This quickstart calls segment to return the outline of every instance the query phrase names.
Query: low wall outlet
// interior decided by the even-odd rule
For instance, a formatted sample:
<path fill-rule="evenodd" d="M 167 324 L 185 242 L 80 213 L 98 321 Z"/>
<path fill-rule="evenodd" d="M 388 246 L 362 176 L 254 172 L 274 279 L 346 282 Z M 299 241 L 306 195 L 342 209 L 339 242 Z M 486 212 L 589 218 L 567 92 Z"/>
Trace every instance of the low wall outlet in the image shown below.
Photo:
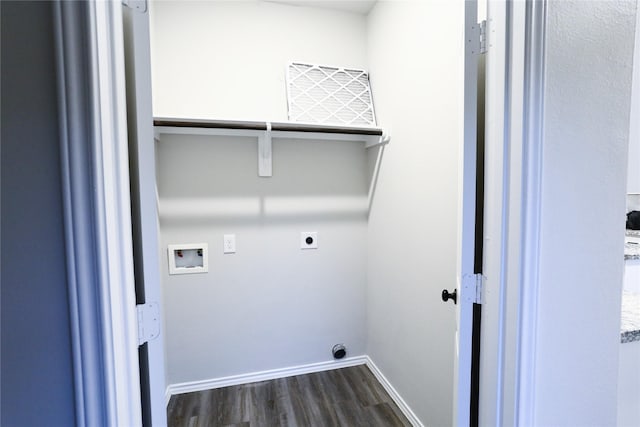
<path fill-rule="evenodd" d="M 318 249 L 318 232 L 301 232 L 300 239 L 300 245 L 301 249 Z"/>
<path fill-rule="evenodd" d="M 208 245 L 205 243 L 198 243 L 196 244 L 172 244 L 168 245 L 168 253 L 169 275 L 183 274 L 204 273 L 208 272 Z"/>
<path fill-rule="evenodd" d="M 223 253 L 226 254 L 232 254 L 236 252 L 236 238 L 235 234 L 225 234 L 223 238 Z"/>

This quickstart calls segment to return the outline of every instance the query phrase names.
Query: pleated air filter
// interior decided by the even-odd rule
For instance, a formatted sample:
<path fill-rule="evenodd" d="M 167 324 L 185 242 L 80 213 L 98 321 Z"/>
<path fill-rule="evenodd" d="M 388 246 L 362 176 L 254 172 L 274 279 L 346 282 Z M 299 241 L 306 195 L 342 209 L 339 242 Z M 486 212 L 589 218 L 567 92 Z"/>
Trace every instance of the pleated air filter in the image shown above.
<path fill-rule="evenodd" d="M 362 126 L 375 126 L 376 124 L 368 73 L 362 70 L 298 63 L 290 63 L 287 69 L 287 88 L 289 121 L 298 122 L 320 124 Z"/>

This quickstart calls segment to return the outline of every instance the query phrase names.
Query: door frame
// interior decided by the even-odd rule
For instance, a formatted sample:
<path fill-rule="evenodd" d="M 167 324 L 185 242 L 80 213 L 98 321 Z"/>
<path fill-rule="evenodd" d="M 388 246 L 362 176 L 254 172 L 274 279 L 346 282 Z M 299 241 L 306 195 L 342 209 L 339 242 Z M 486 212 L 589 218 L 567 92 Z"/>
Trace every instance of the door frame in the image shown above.
<path fill-rule="evenodd" d="M 117 2 L 75 2 L 57 1 L 53 3 L 59 106 L 62 174 L 69 301 L 71 322 L 76 416 L 76 425 L 141 425 L 140 389 L 137 348 L 138 334 L 134 287 L 130 198 L 124 89 L 124 65 L 121 4 Z"/>
<path fill-rule="evenodd" d="M 478 66 L 480 55 L 480 28 L 478 22 L 478 0 L 464 1 L 464 30 L 463 41 L 464 63 L 462 79 L 464 83 L 462 92 L 463 125 L 461 131 L 461 138 L 458 193 L 458 216 L 459 214 L 456 273 L 458 300 L 456 306 L 456 339 L 453 395 L 453 425 L 462 426 L 469 426 L 471 422 L 472 385 L 474 308 L 477 294 L 475 268 L 476 260 L 477 184 L 478 82 Z"/>
<path fill-rule="evenodd" d="M 484 256 L 483 271 L 485 276 L 483 293 L 481 373 L 479 425 L 533 425 L 534 405 L 537 310 L 541 191 L 543 112 L 546 0 L 507 1 L 489 0 L 488 5 L 488 24 L 487 81 L 486 94 Z"/>
<path fill-rule="evenodd" d="M 487 128 L 493 127 L 494 134 L 487 130 L 487 144 L 491 142 L 501 149 L 487 156 L 488 161 L 500 161 L 494 178 L 499 183 L 497 195 L 487 197 L 485 205 L 502 213 L 508 212 L 517 218 L 524 233 L 500 215 L 498 244 L 485 249 L 485 259 L 498 265 L 498 276 L 488 278 L 486 289 L 496 286 L 497 304 L 483 307 L 483 349 L 488 338 L 493 338 L 494 353 L 487 351 L 482 353 L 496 356 L 481 363 L 482 379 L 490 385 L 481 389 L 480 409 L 481 421 L 492 419 L 492 424 L 503 424 L 512 418 L 525 425 L 532 415 L 532 383 L 528 378 L 536 372 L 528 355 L 534 354 L 536 313 L 535 308 L 537 237 L 539 216 L 540 148 L 542 72 L 544 68 L 544 13 L 546 2 L 490 1 L 488 15 L 490 55 L 487 59 Z M 94 125 L 101 151 L 107 157 L 94 165 L 96 179 L 104 190 L 97 196 L 101 211 L 93 213 L 102 230 L 109 230 L 105 237 L 104 256 L 96 256 L 96 263 L 103 275 L 103 300 L 99 303 L 101 325 L 108 334 L 102 353 L 107 366 L 97 370 L 105 378 L 106 404 L 112 425 L 142 425 L 140 382 L 133 272 L 133 244 L 130 215 L 124 215 L 130 205 L 127 135 L 127 126 L 121 115 L 126 111 L 124 71 L 124 44 L 122 36 L 122 5 L 118 2 L 93 2 L 88 22 L 92 40 L 92 64 L 95 70 L 107 70 L 93 75 L 92 94 L 97 105 Z M 511 184 L 509 188 L 526 183 L 527 196 L 505 192 L 504 184 Z M 519 160 L 510 148 L 515 142 L 526 148 Z M 74 335 L 74 349 L 80 348 L 87 338 Z M 518 248 L 518 257 L 508 256 L 507 248 Z M 516 327 L 506 331 L 507 320 L 515 320 Z M 465 425 L 464 415 L 457 414 L 457 425 Z M 88 397 L 87 390 L 75 388 L 81 397 Z M 506 120 L 509 124 L 509 133 L 503 131 Z M 470 402 L 457 395 L 456 402 Z M 515 281 L 506 279 L 513 279 L 514 267 L 518 273 Z M 507 71 L 510 79 L 499 79 Z M 491 297 L 491 292 L 485 291 L 483 298 Z M 531 67 L 524 71 L 524 60 Z M 502 124 L 502 133 L 496 132 Z"/>
<path fill-rule="evenodd" d="M 121 10 L 124 23 L 124 48 L 126 76 L 126 107 L 128 118 L 129 152 L 130 160 L 132 217 L 134 236 L 133 242 L 136 272 L 136 298 L 138 304 L 154 303 L 160 310 L 159 328 L 161 332 L 153 339 L 149 340 L 140 347 L 139 355 L 140 361 L 142 396 L 142 416 L 144 425 L 162 426 L 167 424 L 166 406 L 168 402 L 165 368 L 164 337 L 162 319 L 162 300 L 159 234 L 159 220 L 157 200 L 155 160 L 155 144 L 153 123 L 151 73 L 149 11 L 145 3 L 128 5 Z"/>

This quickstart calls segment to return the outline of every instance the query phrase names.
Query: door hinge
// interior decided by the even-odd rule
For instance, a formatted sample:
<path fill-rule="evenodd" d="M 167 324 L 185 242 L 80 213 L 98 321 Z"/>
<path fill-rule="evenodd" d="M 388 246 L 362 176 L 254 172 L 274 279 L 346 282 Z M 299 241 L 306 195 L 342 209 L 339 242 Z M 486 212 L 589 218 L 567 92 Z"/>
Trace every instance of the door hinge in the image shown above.
<path fill-rule="evenodd" d="M 478 304 L 482 304 L 482 297 L 484 277 L 480 274 L 467 274 L 463 276 L 462 285 L 461 299 L 466 302 L 474 303 Z"/>
<path fill-rule="evenodd" d="M 488 21 L 484 20 L 479 23 L 478 22 L 479 30 L 479 50 L 480 54 L 484 54 L 486 53 L 488 49 L 487 36 L 487 22 Z"/>
<path fill-rule="evenodd" d="M 125 6 L 130 8 L 136 11 L 143 13 L 147 11 L 147 0 L 122 0 L 122 4 Z"/>
<path fill-rule="evenodd" d="M 151 302 L 149 303 L 136 305 L 138 321 L 138 336 L 139 346 L 158 337 L 160 332 L 160 317 L 159 304 Z"/>

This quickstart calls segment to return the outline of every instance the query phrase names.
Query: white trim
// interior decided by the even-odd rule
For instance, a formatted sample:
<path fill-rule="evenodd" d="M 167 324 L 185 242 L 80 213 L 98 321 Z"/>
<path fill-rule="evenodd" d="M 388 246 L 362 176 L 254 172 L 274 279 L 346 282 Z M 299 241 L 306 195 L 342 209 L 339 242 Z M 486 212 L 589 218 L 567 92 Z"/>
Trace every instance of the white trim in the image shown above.
<path fill-rule="evenodd" d="M 367 356 L 365 356 L 367 366 L 387 392 L 392 399 L 401 411 L 413 426 L 420 427 L 424 426 L 417 416 L 387 379 L 382 372 L 372 360 Z"/>
<path fill-rule="evenodd" d="M 194 381 L 174 384 L 170 384 L 167 388 L 165 396 L 173 396 L 171 395 L 200 391 L 250 383 L 294 376 L 366 364 L 368 359 L 366 356 L 357 356 L 339 360 L 335 360 L 283 368 L 229 376 L 225 377 Z"/>
<path fill-rule="evenodd" d="M 527 2 L 525 38 L 525 52 L 523 136 L 524 155 L 523 160 L 523 203 L 522 234 L 520 307 L 518 331 L 518 341 L 515 396 L 515 419 L 518 425 L 535 425 L 535 392 L 534 388 L 536 371 L 535 360 L 537 341 L 537 313 L 539 280 L 538 273 L 540 250 L 540 227 L 542 160 L 542 148 L 544 93 L 546 0 Z"/>
<path fill-rule="evenodd" d="M 524 178 L 524 153 L 527 148 L 524 144 L 523 127 L 525 99 L 525 40 L 526 2 L 513 2 L 508 5 L 506 30 L 507 46 L 507 56 L 505 111 L 504 157 L 506 174 L 503 178 L 504 190 L 503 257 L 503 285 L 500 291 L 501 297 L 501 337 L 502 341 L 501 380 L 502 399 L 501 404 L 501 417 L 503 425 L 516 425 L 517 396 L 516 389 L 518 374 L 517 360 L 519 332 L 513 325 L 517 325 L 519 319 L 521 295 L 522 262 L 528 262 L 522 255 L 522 246 L 524 242 L 523 225 Z"/>
<path fill-rule="evenodd" d="M 77 168 L 78 164 L 70 154 L 75 151 L 76 156 L 82 155 L 74 145 L 75 138 L 82 138 L 84 128 L 81 118 L 84 107 L 79 111 L 71 109 L 78 93 L 72 92 L 68 81 L 72 80 L 81 58 L 73 41 L 78 39 L 74 32 L 77 28 L 72 24 L 75 20 L 68 3 L 58 1 L 54 5 L 54 18 L 60 138 L 60 149 L 62 180 L 62 194 L 64 206 L 65 239 L 67 266 L 67 279 L 73 360 L 76 424 L 80 427 L 104 421 L 104 413 L 96 402 L 101 396 L 102 387 L 92 380 L 101 367 L 95 355 L 83 350 L 88 347 L 97 347 L 100 343 L 97 337 L 99 329 L 95 317 L 88 317 L 83 309 L 87 300 L 95 304 L 93 289 L 88 284 L 93 277 L 92 263 L 76 263 L 87 253 L 78 249 L 90 236 L 87 230 L 86 219 L 76 214 L 83 208 L 87 209 L 87 205 L 78 194 L 77 187 L 82 186 L 82 180 L 73 179 L 79 172 Z M 89 393 L 90 387 L 99 388 L 98 393 Z M 84 282 L 84 286 L 79 285 Z"/>
<path fill-rule="evenodd" d="M 506 164 L 508 156 L 508 147 L 505 143 L 508 90 L 507 83 L 507 9 L 508 2 L 497 0 L 489 0 L 487 12 L 487 37 L 491 47 L 486 54 L 485 127 L 484 210 L 483 274 L 486 278 L 483 299 L 481 332 L 479 418 L 479 425 L 503 425 L 502 418 L 504 359 L 503 324 L 505 272 L 503 266 L 507 254 L 505 246 L 504 226 L 507 222 L 507 206 L 505 182 L 508 171 Z"/>
<path fill-rule="evenodd" d="M 116 2 L 60 2 L 55 3 L 56 47 L 58 62 L 58 75 L 65 230 L 76 400 L 76 421 L 77 425 L 141 425 L 141 414 L 137 344 L 137 329 L 133 283 L 132 246 L 129 197 L 128 164 L 124 94 L 124 72 L 120 4 Z"/>
<path fill-rule="evenodd" d="M 543 106 L 542 91 L 544 80 L 544 38 L 545 2 L 536 0 L 502 2 L 497 0 L 489 2 L 490 37 L 494 37 L 487 58 L 487 123 L 485 185 L 485 240 L 483 273 L 487 278 L 485 297 L 487 302 L 483 307 L 481 356 L 480 425 L 535 425 L 534 410 L 535 360 L 537 308 L 540 203 L 542 110 Z"/>
<path fill-rule="evenodd" d="M 131 217 L 125 83 L 124 47 L 122 21 L 122 6 L 120 2 L 90 2 L 89 7 L 89 28 L 91 40 L 91 75 L 95 147 L 94 157 L 95 167 L 94 173 L 96 196 L 97 235 L 99 244 L 99 272 L 102 295 L 102 318 L 104 329 L 104 337 L 107 392 L 110 424 L 134 426 L 142 424 L 142 416 L 139 372 L 137 319 L 133 262 L 133 247 Z"/>

